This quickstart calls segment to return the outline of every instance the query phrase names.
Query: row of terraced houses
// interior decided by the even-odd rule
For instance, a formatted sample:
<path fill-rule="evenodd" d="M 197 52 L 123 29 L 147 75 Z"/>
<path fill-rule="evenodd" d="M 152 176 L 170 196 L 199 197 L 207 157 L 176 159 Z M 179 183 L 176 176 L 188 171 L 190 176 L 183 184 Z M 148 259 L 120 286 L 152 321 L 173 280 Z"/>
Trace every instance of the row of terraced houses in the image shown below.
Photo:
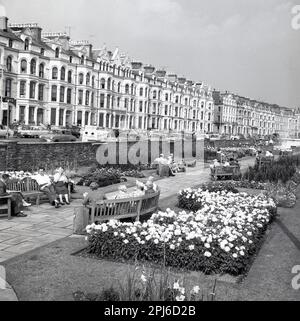
<path fill-rule="evenodd" d="M 106 48 L 96 49 L 87 41 L 72 41 L 66 33 L 43 33 L 39 24 L 8 24 L 8 17 L 0 17 L 0 93 L 1 97 L 0 116 L 0 124 L 10 124 L 15 121 L 30 125 L 38 125 L 42 124 L 59 126 L 76 125 L 80 126 L 91 125 L 109 129 L 123 129 L 173 131 L 178 132 L 183 131 L 205 133 L 256 135 L 266 135 L 277 133 L 284 137 L 299 137 L 300 113 L 295 110 L 249 99 L 226 92 L 220 92 L 200 81 L 193 81 L 136 61 L 132 61 L 128 55 L 123 54 L 117 49 L 113 52 Z"/>

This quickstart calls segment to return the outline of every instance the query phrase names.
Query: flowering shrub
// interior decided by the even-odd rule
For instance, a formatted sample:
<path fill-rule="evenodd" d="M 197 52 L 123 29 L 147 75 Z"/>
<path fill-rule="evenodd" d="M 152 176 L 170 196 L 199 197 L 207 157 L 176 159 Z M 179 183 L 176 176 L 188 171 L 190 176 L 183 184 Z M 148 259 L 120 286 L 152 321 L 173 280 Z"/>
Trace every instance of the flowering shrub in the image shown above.
<path fill-rule="evenodd" d="M 275 161 L 267 166 L 259 166 L 257 163 L 254 167 L 250 167 L 248 171 L 244 175 L 245 180 L 262 182 L 266 182 L 268 181 L 273 182 L 277 182 L 280 180 L 285 183 L 297 174 L 297 169 L 300 165 L 300 158 L 299 154 L 294 156 L 282 157 L 276 161 Z"/>
<path fill-rule="evenodd" d="M 120 171 L 112 168 L 104 168 L 94 169 L 94 168 L 90 170 L 88 174 L 84 175 L 78 183 L 78 185 L 82 186 L 90 186 L 95 183 L 99 186 L 97 187 L 102 187 L 115 184 L 120 183 L 122 175 Z"/>
<path fill-rule="evenodd" d="M 91 184 L 96 184 L 100 187 L 102 187 L 119 183 L 126 177 L 144 178 L 143 173 L 138 169 L 127 166 L 121 167 L 123 166 L 105 166 L 103 167 L 92 167 L 87 174 L 83 175 L 78 184 L 78 185 L 91 186 Z"/>
<path fill-rule="evenodd" d="M 188 190 L 182 191 L 188 200 L 190 195 L 195 196 L 195 201 L 201 205 L 196 213 L 181 212 L 177 213 L 171 210 L 155 214 L 146 223 L 124 223 L 113 221 L 99 225 L 94 224 L 87 227 L 89 246 L 87 250 L 101 258 L 124 260 L 130 260 L 147 261 L 172 267 L 196 271 L 201 271 L 207 274 L 218 273 L 228 273 L 234 275 L 238 275 L 244 271 L 248 265 L 251 257 L 256 251 L 260 241 L 267 227 L 276 215 L 277 211 L 274 201 L 262 195 L 258 196 L 251 196 L 245 193 L 237 194 L 222 192 L 211 193 L 200 189 L 196 191 Z"/>

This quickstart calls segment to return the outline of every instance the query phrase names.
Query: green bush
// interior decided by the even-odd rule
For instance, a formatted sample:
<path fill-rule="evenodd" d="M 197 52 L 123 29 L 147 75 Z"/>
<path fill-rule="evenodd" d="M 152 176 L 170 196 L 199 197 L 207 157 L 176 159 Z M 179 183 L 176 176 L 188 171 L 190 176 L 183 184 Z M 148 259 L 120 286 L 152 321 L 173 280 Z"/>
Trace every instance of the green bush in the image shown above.
<path fill-rule="evenodd" d="M 250 181 L 265 182 L 276 182 L 281 181 L 285 183 L 291 179 L 295 175 L 300 164 L 300 156 L 296 155 L 295 156 L 283 157 L 276 161 L 272 163 L 265 166 L 259 166 L 257 163 L 254 167 L 250 167 L 248 171 L 244 174 L 243 179 Z"/>

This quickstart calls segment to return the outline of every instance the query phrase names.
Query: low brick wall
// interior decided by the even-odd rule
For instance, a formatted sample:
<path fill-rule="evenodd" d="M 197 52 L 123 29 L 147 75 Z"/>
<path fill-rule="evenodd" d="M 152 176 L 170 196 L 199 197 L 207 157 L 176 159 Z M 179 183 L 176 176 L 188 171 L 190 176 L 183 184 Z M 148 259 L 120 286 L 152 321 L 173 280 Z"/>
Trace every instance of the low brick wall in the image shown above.
<path fill-rule="evenodd" d="M 52 170 L 59 167 L 75 169 L 81 167 L 90 166 L 96 162 L 97 152 L 99 147 L 103 146 L 103 143 L 80 142 L 48 143 L 19 142 L 7 141 L 0 141 L 0 171 L 21 171 L 36 171 L 39 167 L 43 167 L 47 169 Z M 139 161 L 144 164 L 150 163 L 162 153 L 168 155 L 171 153 L 175 154 L 175 149 L 174 142 L 164 143 L 160 141 L 153 142 L 149 141 L 144 141 L 140 143 L 144 146 L 137 153 L 137 157 L 133 157 L 134 159 Z M 132 140 L 131 142 L 109 143 L 111 149 L 116 151 L 116 155 L 111 162 L 113 164 L 123 164 L 128 162 L 130 155 L 132 160 L 132 151 L 131 147 L 138 142 Z M 197 147 L 201 152 L 196 155 L 196 143 L 191 144 L 183 142 L 182 145 L 188 149 L 182 148 L 182 156 L 188 159 L 191 157 L 197 157 L 199 159 L 204 157 L 204 144 Z M 109 161 L 105 157 L 102 157 L 105 162 Z"/>
<path fill-rule="evenodd" d="M 0 142 L 0 170 L 14 170 L 35 171 L 40 167 L 44 167 L 47 169 L 52 169 L 60 166 L 74 168 L 85 166 L 89 166 L 96 161 L 96 151 L 99 145 L 78 142 L 74 143 L 35 143 L 13 142 Z"/>

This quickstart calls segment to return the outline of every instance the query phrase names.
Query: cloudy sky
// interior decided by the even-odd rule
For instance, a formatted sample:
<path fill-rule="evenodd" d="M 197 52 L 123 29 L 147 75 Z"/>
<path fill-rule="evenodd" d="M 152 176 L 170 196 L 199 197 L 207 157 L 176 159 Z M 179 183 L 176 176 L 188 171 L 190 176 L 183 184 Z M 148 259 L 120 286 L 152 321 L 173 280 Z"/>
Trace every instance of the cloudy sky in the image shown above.
<path fill-rule="evenodd" d="M 164 68 L 195 81 L 204 81 L 211 84 L 213 88 L 230 91 L 255 99 L 259 99 L 289 107 L 300 107 L 300 31 L 293 30 L 291 26 L 292 15 L 291 11 L 293 6 L 300 4 L 300 0 L 99 0 L 0 0 L 5 6 L 10 22 L 24 23 L 29 22 L 37 22 L 47 31 L 65 31 L 67 26 L 71 26 L 71 36 L 77 40 L 91 40 L 97 49 L 105 44 L 112 49 L 118 47 L 135 59 L 155 66 Z"/>

